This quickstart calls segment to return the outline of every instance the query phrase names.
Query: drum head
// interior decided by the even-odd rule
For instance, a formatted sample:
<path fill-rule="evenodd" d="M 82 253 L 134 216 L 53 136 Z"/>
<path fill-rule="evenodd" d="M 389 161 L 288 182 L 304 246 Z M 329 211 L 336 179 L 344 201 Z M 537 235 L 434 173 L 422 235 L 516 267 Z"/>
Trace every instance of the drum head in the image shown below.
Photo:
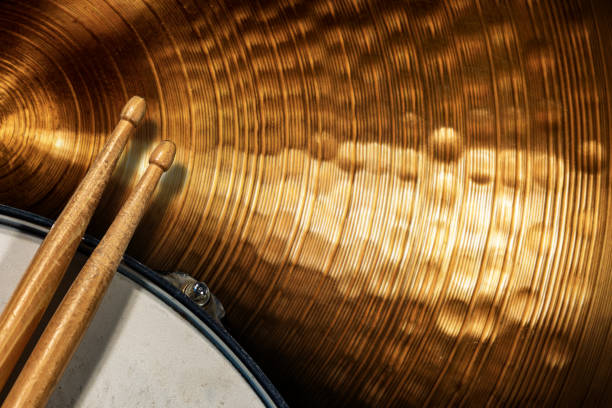
<path fill-rule="evenodd" d="M 223 406 L 227 407 L 286 406 L 280 394 L 248 355 L 225 330 L 185 296 L 167 282 L 158 274 L 129 257 L 125 257 L 116 274 L 93 321 L 49 402 L 50 407 L 82 406 L 88 407 L 128 406 L 132 407 L 171 406 Z M 51 225 L 50 220 L 0 204 L 0 311 L 4 308 L 23 273 Z M 86 236 L 57 294 L 63 294 L 97 242 Z M 52 313 L 48 312 L 35 335 L 39 336 Z M 4 398 L 17 373 L 15 373 L 0 397 L 0 401 Z M 48 311 L 53 310 L 62 298 L 57 295 Z"/>

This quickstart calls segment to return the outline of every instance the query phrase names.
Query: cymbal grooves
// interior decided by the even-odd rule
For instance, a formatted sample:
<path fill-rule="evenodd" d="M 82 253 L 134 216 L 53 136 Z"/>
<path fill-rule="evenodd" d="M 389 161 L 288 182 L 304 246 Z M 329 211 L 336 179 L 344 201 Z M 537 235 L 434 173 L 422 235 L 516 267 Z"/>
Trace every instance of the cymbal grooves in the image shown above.
<path fill-rule="evenodd" d="M 129 251 L 152 268 L 184 271 L 205 280 L 227 308 L 228 325 L 293 405 L 447 406 L 452 405 L 612 405 L 612 310 L 607 294 L 612 287 L 610 219 L 610 50 L 609 6 L 603 1 L 437 1 L 327 0 L 264 1 L 122 0 L 40 1 L 29 3 L 5 1 L 0 6 L 0 202 L 47 215 L 56 215 L 80 180 L 130 95 L 143 95 L 149 108 L 143 124 L 129 144 L 96 216 L 93 233 L 103 232 L 145 166 L 147 154 L 157 140 L 170 139 L 178 146 L 174 165 L 165 176 Z"/>

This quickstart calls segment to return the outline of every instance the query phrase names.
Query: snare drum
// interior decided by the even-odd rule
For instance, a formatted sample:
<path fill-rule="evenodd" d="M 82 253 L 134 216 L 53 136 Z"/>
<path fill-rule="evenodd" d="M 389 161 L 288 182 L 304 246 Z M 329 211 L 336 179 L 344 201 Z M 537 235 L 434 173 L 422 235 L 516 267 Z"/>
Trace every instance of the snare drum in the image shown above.
<path fill-rule="evenodd" d="M 143 407 L 198 406 L 227 407 L 286 406 L 279 393 L 253 361 L 226 331 L 194 303 L 155 272 L 129 257 L 125 257 L 76 353 L 73 357 L 49 402 L 50 407 L 80 406 L 84 407 L 135 406 Z M 0 205 L 0 311 L 4 308 L 51 224 L 49 220 L 20 210 Z M 86 236 L 57 294 L 63 294 L 97 242 Z M 62 298 L 56 296 L 35 337 L 41 334 L 43 324 Z M 4 398 L 14 378 L 12 378 L 0 397 L 0 401 Z"/>

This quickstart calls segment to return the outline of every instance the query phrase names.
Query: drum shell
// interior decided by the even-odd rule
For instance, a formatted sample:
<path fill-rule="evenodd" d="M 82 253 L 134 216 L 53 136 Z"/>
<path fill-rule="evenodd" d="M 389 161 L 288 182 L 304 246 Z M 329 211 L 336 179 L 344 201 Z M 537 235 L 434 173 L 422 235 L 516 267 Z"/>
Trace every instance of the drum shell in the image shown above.
<path fill-rule="evenodd" d="M 286 402 L 255 363 L 222 326 L 163 277 L 128 256 L 125 256 L 80 344 L 63 373 L 51 397 L 46 405 L 50 407 L 92 407 L 125 406 L 144 407 L 159 404 L 191 407 L 199 406 L 286 407 Z M 51 220 L 0 204 L 0 313 L 8 300 L 51 225 Z M 42 332 L 59 304 L 98 241 L 86 235 L 58 290 L 6 385 L 0 394 L 0 402 L 4 399 Z"/>

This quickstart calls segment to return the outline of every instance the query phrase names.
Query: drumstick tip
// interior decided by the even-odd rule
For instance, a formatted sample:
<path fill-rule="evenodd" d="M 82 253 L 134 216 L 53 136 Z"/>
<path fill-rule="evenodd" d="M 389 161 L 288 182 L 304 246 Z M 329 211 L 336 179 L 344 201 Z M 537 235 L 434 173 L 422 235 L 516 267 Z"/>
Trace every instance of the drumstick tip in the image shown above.
<path fill-rule="evenodd" d="M 176 147 L 173 142 L 168 140 L 164 140 L 158 144 L 151 154 L 149 159 L 149 163 L 158 165 L 160 167 L 166 172 L 172 164 L 175 156 L 176 151 Z"/>
<path fill-rule="evenodd" d="M 144 116 L 146 109 L 146 103 L 143 97 L 136 96 L 132 96 L 128 101 L 123 108 L 120 115 L 122 120 L 126 120 L 130 122 L 136 127 L 140 122 Z"/>

